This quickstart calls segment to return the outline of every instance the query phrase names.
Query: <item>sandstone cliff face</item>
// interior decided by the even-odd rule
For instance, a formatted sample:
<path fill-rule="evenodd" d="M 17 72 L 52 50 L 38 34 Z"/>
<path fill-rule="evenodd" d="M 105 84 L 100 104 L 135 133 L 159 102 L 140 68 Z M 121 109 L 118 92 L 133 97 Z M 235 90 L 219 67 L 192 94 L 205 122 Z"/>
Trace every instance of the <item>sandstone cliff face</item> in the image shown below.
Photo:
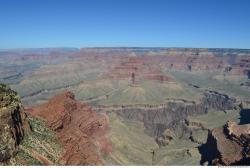
<path fill-rule="evenodd" d="M 224 127 L 220 128 L 213 129 L 213 130 L 209 132 L 207 142 L 206 144 L 201 146 L 200 149 L 202 156 L 201 164 L 208 162 L 208 164 L 213 165 L 249 165 L 250 163 L 250 124 L 240 125 L 237 124 L 233 122 L 228 122 Z"/>
<path fill-rule="evenodd" d="M 90 106 L 77 102 L 74 98 L 74 94 L 70 92 L 68 92 L 58 95 L 53 98 L 47 103 L 38 107 L 34 108 L 28 109 L 29 113 L 33 116 L 40 117 L 45 120 L 50 127 L 55 131 L 60 141 L 63 145 L 65 150 L 60 160 L 60 164 L 65 165 L 99 165 L 103 164 L 98 152 L 102 150 L 101 142 L 104 138 L 104 132 L 107 128 L 108 119 L 104 116 L 101 116 L 91 110 Z"/>
<path fill-rule="evenodd" d="M 0 84 L 0 162 L 6 161 L 16 154 L 18 150 L 18 146 L 22 140 L 24 136 L 24 130 L 29 127 L 27 121 L 24 119 L 26 118 L 24 112 L 23 112 L 20 99 L 16 93 L 6 86 L 2 84 Z"/>

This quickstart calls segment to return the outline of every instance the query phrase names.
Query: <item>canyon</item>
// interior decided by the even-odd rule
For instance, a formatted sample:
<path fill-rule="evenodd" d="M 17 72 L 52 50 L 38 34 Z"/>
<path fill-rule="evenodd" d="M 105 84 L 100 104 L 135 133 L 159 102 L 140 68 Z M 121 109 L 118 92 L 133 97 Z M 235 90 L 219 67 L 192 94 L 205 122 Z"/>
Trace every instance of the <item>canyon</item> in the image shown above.
<path fill-rule="evenodd" d="M 0 162 L 6 165 L 28 165 L 32 164 L 45 165 L 201 165 L 244 165 L 249 164 L 248 148 L 249 144 L 249 125 L 250 90 L 248 84 L 250 80 L 250 50 L 238 49 L 162 48 L 53 48 L 45 49 L 25 49 L 0 51 L 0 82 L 9 85 L 12 90 L 2 89 L 0 95 L 5 95 L 7 91 L 11 98 L 2 96 L 0 116 L 3 121 L 0 133 L 5 139 L 1 144 L 8 144 L 0 155 Z M 232 156 L 228 153 L 237 153 Z"/>

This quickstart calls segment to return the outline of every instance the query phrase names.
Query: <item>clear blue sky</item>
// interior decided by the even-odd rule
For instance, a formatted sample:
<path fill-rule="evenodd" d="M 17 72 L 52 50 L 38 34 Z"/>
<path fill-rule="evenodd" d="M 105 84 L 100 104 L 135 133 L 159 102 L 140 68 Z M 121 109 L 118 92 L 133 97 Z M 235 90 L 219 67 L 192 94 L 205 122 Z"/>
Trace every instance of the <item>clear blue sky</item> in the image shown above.
<path fill-rule="evenodd" d="M 233 48 L 250 48 L 250 0 L 0 0 L 0 48 L 25 48 L 48 47 L 109 47 L 113 46 L 164 47 L 192 47 Z"/>

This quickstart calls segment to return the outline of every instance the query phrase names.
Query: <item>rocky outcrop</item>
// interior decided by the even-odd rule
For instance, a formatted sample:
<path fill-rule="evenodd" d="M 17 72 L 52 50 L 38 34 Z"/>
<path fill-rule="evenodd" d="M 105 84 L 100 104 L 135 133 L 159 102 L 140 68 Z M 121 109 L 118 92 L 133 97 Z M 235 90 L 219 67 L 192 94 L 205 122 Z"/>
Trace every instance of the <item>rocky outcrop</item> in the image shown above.
<path fill-rule="evenodd" d="M 13 91 L 8 87 L 6 85 L 0 84 L 0 162 L 6 161 L 15 155 L 18 151 L 18 147 L 24 137 L 24 132 L 29 129 L 29 127 L 25 114 L 21 105 L 21 102 L 19 97 L 16 92 Z"/>
<path fill-rule="evenodd" d="M 202 154 L 202 158 L 201 163 L 202 164 L 206 162 L 211 165 L 249 165 L 250 163 L 250 124 L 240 125 L 237 124 L 233 122 L 228 122 L 225 126 L 220 128 L 216 128 L 209 132 L 208 137 L 206 144 L 205 144 L 200 147 L 200 153 Z"/>
<path fill-rule="evenodd" d="M 27 109 L 29 113 L 33 116 L 39 117 L 45 120 L 50 127 L 55 131 L 58 137 L 59 141 L 63 144 L 65 151 L 62 155 L 60 160 L 60 164 L 65 165 L 99 165 L 104 164 L 99 155 L 99 151 L 103 151 L 101 143 L 102 144 L 104 137 L 104 132 L 107 128 L 108 121 L 107 117 L 103 115 L 99 115 L 90 109 L 92 108 L 86 104 L 77 102 L 74 97 L 74 94 L 70 92 L 66 92 L 56 96 L 49 101 L 49 102 L 38 107 Z"/>

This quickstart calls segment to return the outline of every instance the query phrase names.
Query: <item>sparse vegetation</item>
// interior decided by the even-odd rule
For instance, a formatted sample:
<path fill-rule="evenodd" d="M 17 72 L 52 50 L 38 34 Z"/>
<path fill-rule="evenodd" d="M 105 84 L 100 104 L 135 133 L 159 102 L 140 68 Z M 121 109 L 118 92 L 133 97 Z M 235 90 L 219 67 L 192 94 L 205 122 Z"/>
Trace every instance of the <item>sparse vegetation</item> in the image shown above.
<path fill-rule="evenodd" d="M 58 160 L 61 155 L 63 151 L 63 148 L 56 137 L 53 131 L 49 128 L 46 125 L 42 120 L 35 118 L 30 118 L 29 120 L 33 131 L 31 132 L 27 132 L 21 144 L 20 145 L 20 149 L 16 156 L 9 161 L 13 165 L 42 165 L 46 164 L 41 162 L 36 155 L 36 153 L 37 153 L 52 162 L 56 165 L 58 164 Z"/>

